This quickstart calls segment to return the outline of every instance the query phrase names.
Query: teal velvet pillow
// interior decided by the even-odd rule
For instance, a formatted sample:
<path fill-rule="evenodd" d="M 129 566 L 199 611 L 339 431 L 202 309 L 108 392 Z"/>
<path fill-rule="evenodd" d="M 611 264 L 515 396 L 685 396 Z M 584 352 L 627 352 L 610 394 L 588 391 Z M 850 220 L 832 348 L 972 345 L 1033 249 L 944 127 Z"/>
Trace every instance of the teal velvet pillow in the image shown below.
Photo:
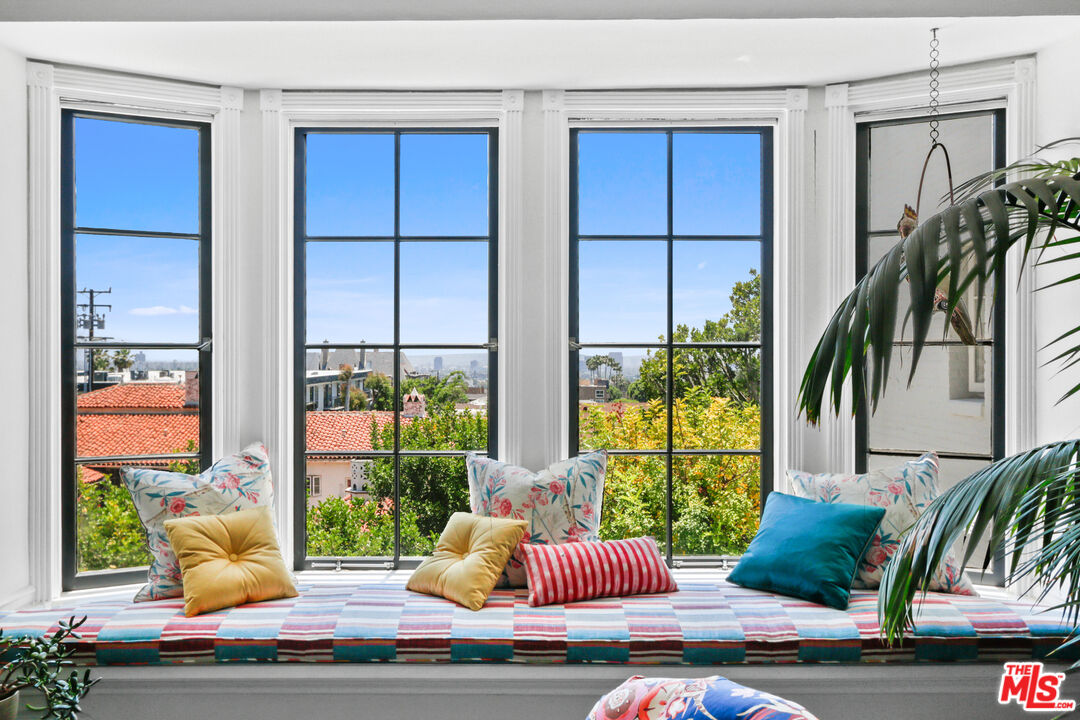
<path fill-rule="evenodd" d="M 797 597 L 842 610 L 848 607 L 850 589 L 861 557 L 885 514 L 884 508 L 841 503 L 821 503 L 772 491 L 768 497 L 758 533 L 728 578 L 730 582 L 746 587 Z"/>

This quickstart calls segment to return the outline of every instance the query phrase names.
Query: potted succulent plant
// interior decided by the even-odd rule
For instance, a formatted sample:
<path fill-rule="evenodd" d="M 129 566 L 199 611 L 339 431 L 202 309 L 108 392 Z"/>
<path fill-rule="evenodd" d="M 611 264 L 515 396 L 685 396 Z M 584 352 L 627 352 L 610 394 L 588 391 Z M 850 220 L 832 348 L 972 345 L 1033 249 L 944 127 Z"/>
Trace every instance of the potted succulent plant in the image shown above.
<path fill-rule="evenodd" d="M 44 702 L 41 706 L 26 705 L 30 710 L 42 713 L 42 719 L 77 720 L 81 700 L 101 678 L 91 679 L 89 669 L 81 675 L 73 669 L 65 679 L 63 672 L 73 664 L 69 659 L 74 650 L 66 641 L 79 639 L 76 629 L 86 621 L 86 616 L 78 621 L 73 617 L 66 621 L 61 621 L 56 633 L 34 638 L 12 636 L 0 638 L 0 679 L 0 720 L 15 720 L 19 707 L 19 691 L 25 689 L 34 690 L 41 694 Z"/>

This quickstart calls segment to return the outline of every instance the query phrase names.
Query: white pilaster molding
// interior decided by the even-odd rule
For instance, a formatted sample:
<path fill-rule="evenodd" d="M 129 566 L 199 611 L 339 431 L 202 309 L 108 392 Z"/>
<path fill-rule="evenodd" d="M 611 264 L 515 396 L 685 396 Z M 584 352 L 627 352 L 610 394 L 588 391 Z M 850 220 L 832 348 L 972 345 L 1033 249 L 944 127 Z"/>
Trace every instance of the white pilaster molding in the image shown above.
<path fill-rule="evenodd" d="M 569 181 L 569 131 L 564 105 L 564 90 L 543 90 L 542 109 L 544 118 L 543 187 L 544 259 L 542 268 L 546 298 L 543 328 L 546 343 L 544 383 L 548 390 L 544 407 L 537 409 L 544 414 L 546 434 L 543 444 L 545 464 L 557 461 L 568 454 L 569 421 L 567 404 L 570 392 L 568 360 L 569 356 L 569 280 L 567 270 L 569 266 L 568 207 Z"/>
<path fill-rule="evenodd" d="M 60 316 L 59 142 L 60 138 L 60 110 L 54 82 L 54 68 L 50 65 L 30 61 L 27 65 L 28 97 L 28 218 L 30 315 L 29 372 L 30 431 L 29 464 L 29 573 L 35 602 L 45 601 L 59 593 L 61 586 L 61 532 L 60 527 L 61 459 Z"/>
<path fill-rule="evenodd" d="M 263 434 L 274 473 L 279 539 L 284 557 L 289 561 L 294 553 L 293 504 L 295 496 L 293 479 L 294 447 L 292 407 L 293 349 L 293 303 L 294 293 L 291 190 L 292 158 L 288 124 L 282 116 L 282 91 L 278 89 L 260 90 L 260 109 L 262 121 L 262 235 L 268 249 L 262 256 L 266 326 L 263 333 L 265 343 L 263 353 L 268 366 Z"/>
<path fill-rule="evenodd" d="M 500 131 L 498 164 L 499 170 L 498 291 L 499 302 L 498 398 L 498 454 L 501 460 L 521 464 L 522 446 L 528 439 L 524 437 L 523 421 L 527 408 L 521 396 L 532 380 L 523 374 L 522 363 L 525 340 L 530 331 L 520 320 L 525 314 L 522 290 L 526 285 L 527 268 L 523 256 L 523 156 L 522 127 L 525 92 L 518 90 L 502 92 L 502 125 Z"/>
<path fill-rule="evenodd" d="M 1036 329 L 1037 323 L 1035 297 L 1037 273 L 1033 258 L 1026 268 L 1019 248 L 1014 248 L 1008 259 L 1008 289 L 1006 320 L 1006 388 L 1005 392 L 1006 424 L 1006 456 L 1034 447 L 1038 437 L 1037 418 L 1038 396 L 1037 371 L 1039 362 Z M 1032 155 L 1035 151 L 1036 94 L 1036 62 L 1034 58 L 1021 58 L 1014 62 L 1014 84 L 1009 93 L 1006 124 L 1007 136 L 1007 160 L 1011 162 Z"/>
<path fill-rule="evenodd" d="M 825 233 L 823 248 L 827 257 L 828 276 L 825 289 L 826 305 L 821 327 L 845 298 L 855 280 L 855 126 L 853 113 L 849 105 L 849 84 L 828 85 L 825 90 L 825 103 L 827 115 L 827 149 L 826 180 L 822 195 L 825 208 Z M 838 417 L 830 409 L 825 409 L 821 420 L 827 448 L 828 469 L 833 472 L 854 472 L 855 424 L 850 414 L 843 409 Z M 851 394 L 848 388 L 844 401 L 846 409 Z"/>
<path fill-rule="evenodd" d="M 220 111 L 214 121 L 212 133 L 213 153 L 213 231 L 212 244 L 213 284 L 213 352 L 212 447 L 216 457 L 239 450 L 238 435 L 239 419 L 237 413 L 241 405 L 240 359 L 237 355 L 237 334 L 242 326 L 238 279 L 244 275 L 239 248 L 241 240 L 240 183 L 240 125 L 243 106 L 243 89 L 223 86 L 220 90 Z"/>
<path fill-rule="evenodd" d="M 808 104 L 808 90 L 804 88 L 791 88 L 785 91 L 785 112 L 782 118 L 775 157 L 777 197 L 775 205 L 777 230 L 774 234 L 773 251 L 773 288 L 774 306 L 778 311 L 773 313 L 773 429 L 774 447 L 773 484 L 776 489 L 784 490 L 785 470 L 789 467 L 801 467 L 801 433 L 798 427 L 796 399 L 800 385 L 803 341 L 799 312 L 804 290 L 800 279 L 803 275 L 806 242 L 805 211 L 807 187 L 805 121 Z"/>

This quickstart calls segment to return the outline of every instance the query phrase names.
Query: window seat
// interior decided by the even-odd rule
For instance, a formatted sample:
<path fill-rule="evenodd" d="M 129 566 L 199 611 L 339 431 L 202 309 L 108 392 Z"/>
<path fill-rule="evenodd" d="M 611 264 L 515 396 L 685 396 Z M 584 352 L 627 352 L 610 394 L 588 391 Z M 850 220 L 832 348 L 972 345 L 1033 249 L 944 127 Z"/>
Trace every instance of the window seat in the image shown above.
<path fill-rule="evenodd" d="M 897 646 L 887 647 L 878 635 L 876 591 L 854 591 L 846 613 L 784 596 L 744 589 L 726 582 L 718 571 L 678 571 L 679 592 L 529 608 L 526 590 L 495 590 L 484 609 L 474 613 L 449 601 L 404 590 L 407 573 L 345 573 L 300 577 L 300 597 L 243 606 L 187 619 L 182 613 L 183 599 L 131 604 L 131 593 L 94 598 L 63 598 L 48 608 L 17 611 L 0 615 L 4 635 L 47 633 L 69 615 L 88 616 L 74 660 L 85 666 L 253 662 L 617 663 L 691 665 L 843 662 L 847 663 L 998 662 L 1009 659 L 1044 659 L 1069 632 L 1058 613 L 1032 611 L 1030 605 L 1014 600 L 929 593 L 921 605 L 921 617 L 914 631 Z M 1075 659 L 1076 645 L 1071 656 L 1054 653 L 1052 661 Z"/>

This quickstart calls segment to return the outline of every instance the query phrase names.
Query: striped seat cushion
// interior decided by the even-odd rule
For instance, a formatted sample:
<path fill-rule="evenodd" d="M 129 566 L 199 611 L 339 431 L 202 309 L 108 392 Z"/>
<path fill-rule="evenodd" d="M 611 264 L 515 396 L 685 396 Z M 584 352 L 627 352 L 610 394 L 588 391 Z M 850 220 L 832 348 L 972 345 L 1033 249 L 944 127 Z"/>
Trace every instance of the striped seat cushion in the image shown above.
<path fill-rule="evenodd" d="M 526 570 L 528 578 L 530 607 L 579 601 L 602 597 L 674 592 L 678 587 L 661 555 L 654 539 L 649 536 L 631 539 L 601 542 L 577 542 L 554 545 L 524 544 Z"/>
<path fill-rule="evenodd" d="M 186 619 L 181 598 L 132 604 L 130 590 L 95 598 L 65 598 L 46 608 L 0 613 L 3 636 L 37 636 L 55 631 L 61 619 L 88 616 L 72 659 L 83 665 L 121 665 L 249 662 L 642 663 L 691 665 L 846 662 L 897 663 L 954 661 L 999 663 L 1008 660 L 1072 661 L 1080 657 L 1080 643 L 1051 655 L 1072 630 L 1060 611 L 1033 610 L 1030 603 L 931 592 L 917 603 L 915 627 L 895 646 L 883 642 L 877 620 L 877 591 L 854 590 L 846 612 L 802 600 L 733 586 L 712 569 L 675 569 L 678 592 L 608 598 L 530 608 L 526 589 L 494 590 L 482 610 L 473 613 L 451 601 L 405 590 L 410 571 L 309 574 L 299 579 L 299 597 L 250 604 Z"/>

